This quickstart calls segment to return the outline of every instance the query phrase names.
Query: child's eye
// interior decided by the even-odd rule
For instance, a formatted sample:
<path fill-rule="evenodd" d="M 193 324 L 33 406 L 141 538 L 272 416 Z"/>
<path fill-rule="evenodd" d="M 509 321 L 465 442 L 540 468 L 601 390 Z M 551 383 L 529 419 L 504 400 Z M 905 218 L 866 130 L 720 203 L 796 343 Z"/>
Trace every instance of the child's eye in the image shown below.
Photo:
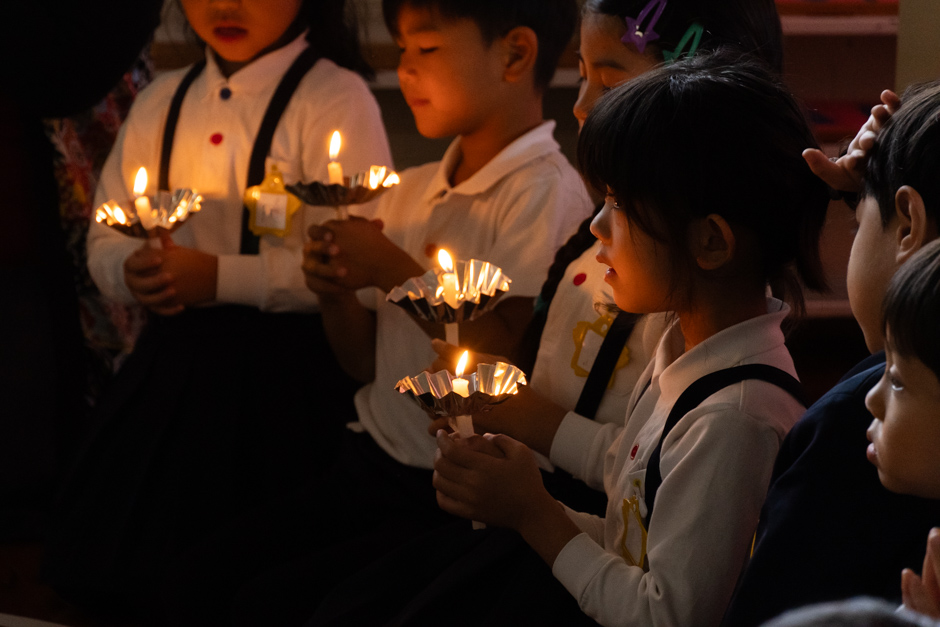
<path fill-rule="evenodd" d="M 439 48 L 435 46 L 433 47 L 419 47 L 419 50 L 418 48 L 420 54 L 428 54 L 433 52 L 437 50 Z"/>
<path fill-rule="evenodd" d="M 620 209 L 620 205 L 618 200 L 616 198 L 612 193 L 606 193 L 605 196 L 605 203 L 609 204 L 612 207 L 616 209 Z"/>
<path fill-rule="evenodd" d="M 893 376 L 889 376 L 889 382 L 891 387 L 893 391 L 900 391 L 904 389 L 903 383 L 897 378 Z"/>

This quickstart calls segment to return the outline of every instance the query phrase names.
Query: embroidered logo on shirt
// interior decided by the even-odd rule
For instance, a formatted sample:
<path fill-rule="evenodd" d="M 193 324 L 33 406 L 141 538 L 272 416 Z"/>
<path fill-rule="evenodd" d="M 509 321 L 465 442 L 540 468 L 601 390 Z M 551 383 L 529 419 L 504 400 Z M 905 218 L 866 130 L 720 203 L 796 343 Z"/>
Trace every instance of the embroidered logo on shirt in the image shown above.
<path fill-rule="evenodd" d="M 573 331 L 573 337 L 575 348 L 571 364 L 576 376 L 583 377 L 588 376 L 600 349 L 602 343 L 613 321 L 613 316 L 603 315 L 594 322 L 578 321 Z M 614 371 L 608 384 L 608 389 L 612 389 L 616 371 L 626 366 L 630 360 L 630 349 L 625 345 L 615 365 Z"/>
<path fill-rule="evenodd" d="M 621 555 L 628 564 L 644 568 L 645 560 L 647 553 L 647 531 L 645 527 L 642 511 L 646 509 L 645 504 L 640 501 L 639 494 L 641 483 L 637 478 L 633 483 L 635 489 L 632 497 L 628 499 L 623 499 L 622 508 L 622 516 L 624 528 L 620 543 Z M 630 548 L 631 544 L 637 552 L 636 556 Z"/>

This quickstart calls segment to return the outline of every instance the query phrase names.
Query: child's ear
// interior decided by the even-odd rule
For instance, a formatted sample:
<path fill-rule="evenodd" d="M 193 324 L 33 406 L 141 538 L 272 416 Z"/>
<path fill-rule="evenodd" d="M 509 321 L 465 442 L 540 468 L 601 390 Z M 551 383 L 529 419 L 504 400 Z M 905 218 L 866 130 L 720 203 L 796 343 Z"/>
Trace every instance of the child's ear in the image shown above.
<path fill-rule="evenodd" d="M 895 198 L 895 207 L 897 223 L 897 252 L 896 259 L 899 265 L 903 263 L 922 247 L 937 237 L 937 226 L 928 220 L 922 196 L 912 187 L 904 185 L 897 192 Z"/>
<path fill-rule="evenodd" d="M 693 221 L 690 227 L 690 243 L 692 247 L 692 252 L 698 266 L 704 270 L 715 270 L 726 264 L 733 258 L 736 245 L 736 237 L 728 222 L 721 216 L 717 214 L 710 214 L 704 218 Z"/>
<path fill-rule="evenodd" d="M 511 30 L 502 38 L 504 74 L 504 79 L 510 82 L 519 82 L 528 78 L 536 64 L 538 52 L 538 37 L 530 27 L 520 26 Z"/>

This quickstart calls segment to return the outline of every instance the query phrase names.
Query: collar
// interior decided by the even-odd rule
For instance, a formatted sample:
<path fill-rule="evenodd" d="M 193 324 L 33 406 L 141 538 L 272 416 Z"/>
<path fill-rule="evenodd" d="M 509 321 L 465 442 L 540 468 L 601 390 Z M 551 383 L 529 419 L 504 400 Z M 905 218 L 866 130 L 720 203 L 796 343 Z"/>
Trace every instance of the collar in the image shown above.
<path fill-rule="evenodd" d="M 211 94 L 225 86 L 241 94 L 273 91 L 294 60 L 308 47 L 306 30 L 290 43 L 260 57 L 243 67 L 227 78 L 222 75 L 211 49 L 206 46 L 206 68 L 205 72 L 207 89 Z"/>
<path fill-rule="evenodd" d="M 453 187 L 449 183 L 450 174 L 455 170 L 460 158 L 460 136 L 453 140 L 439 163 L 437 171 L 426 189 L 423 200 L 428 203 L 439 202 L 451 194 L 474 196 L 485 192 L 519 168 L 539 157 L 559 149 L 558 143 L 554 140 L 553 133 L 556 123 L 552 120 L 547 120 L 516 139 L 504 148 L 492 159 L 468 179 Z"/>
<path fill-rule="evenodd" d="M 780 326 L 790 311 L 789 306 L 774 298 L 767 298 L 768 313 L 745 321 L 717 333 L 684 353 L 684 340 L 678 320 L 665 332 L 656 354 L 652 381 L 658 380 L 661 393 L 660 402 L 673 404 L 687 387 L 706 374 L 745 363 L 760 361 L 758 356 L 771 353 L 783 347 L 785 338 Z"/>

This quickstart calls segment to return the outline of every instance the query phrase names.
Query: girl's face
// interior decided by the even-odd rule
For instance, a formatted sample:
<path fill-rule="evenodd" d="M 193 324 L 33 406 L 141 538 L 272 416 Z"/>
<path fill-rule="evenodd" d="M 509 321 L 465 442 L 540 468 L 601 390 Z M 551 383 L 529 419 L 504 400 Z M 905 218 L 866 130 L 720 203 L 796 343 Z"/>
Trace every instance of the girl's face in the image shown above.
<path fill-rule="evenodd" d="M 674 310 L 672 265 L 666 246 L 641 229 L 631 224 L 625 213 L 617 207 L 615 198 L 608 193 L 603 207 L 591 223 L 591 232 L 601 241 L 601 248 L 596 257 L 597 261 L 609 266 L 604 279 L 612 288 L 615 304 L 622 310 L 640 314 Z"/>
<path fill-rule="evenodd" d="M 626 29 L 624 21 L 614 16 L 586 12 L 582 17 L 580 32 L 579 69 L 581 80 L 578 98 L 573 109 L 580 128 L 600 97 L 615 86 L 641 75 L 657 66 L 660 61 L 648 47 L 645 54 L 640 54 L 636 48 L 621 41 Z"/>
<path fill-rule="evenodd" d="M 889 329 L 886 351 L 886 367 L 884 375 L 866 397 L 866 406 L 874 417 L 867 433 L 870 444 L 867 452 L 868 458 L 877 468 L 881 483 L 890 491 L 933 499 L 940 499 L 940 386 L 940 382 L 934 372 L 916 357 L 903 357 L 892 349 Z"/>
<path fill-rule="evenodd" d="M 296 35 L 290 28 L 299 14 L 303 0 L 181 0 L 182 7 L 190 25 L 196 33 L 215 52 L 224 75 L 228 76 L 265 53 L 285 45 Z"/>

